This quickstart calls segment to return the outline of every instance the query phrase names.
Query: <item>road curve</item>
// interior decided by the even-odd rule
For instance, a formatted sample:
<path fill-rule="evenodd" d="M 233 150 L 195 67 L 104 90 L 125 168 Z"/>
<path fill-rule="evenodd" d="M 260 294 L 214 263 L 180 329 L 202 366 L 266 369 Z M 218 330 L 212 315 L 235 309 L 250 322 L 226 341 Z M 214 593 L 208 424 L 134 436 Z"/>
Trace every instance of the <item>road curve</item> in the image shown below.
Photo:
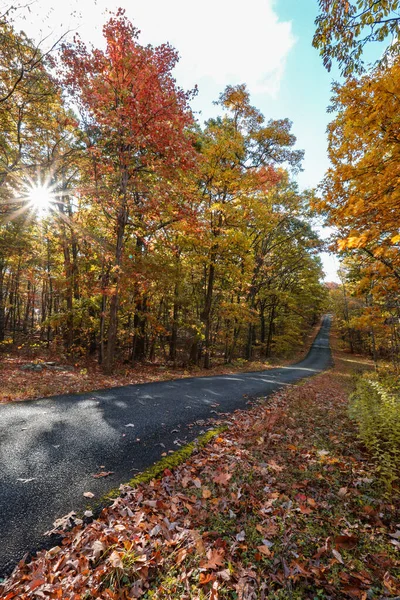
<path fill-rule="evenodd" d="M 278 389 L 328 368 L 332 361 L 329 344 L 330 316 L 325 316 L 318 334 L 306 358 L 295 365 L 257 372 L 184 379 L 127 386 L 75 395 L 67 395 L 0 406 L 0 576 L 6 576 L 26 552 L 48 545 L 48 538 L 42 537 L 56 518 L 84 507 L 88 501 L 82 496 L 85 491 L 92 491 L 97 498 L 155 462 L 163 452 L 177 449 L 179 444 L 195 438 L 202 424 L 188 427 L 196 421 L 206 419 L 218 412 L 229 412 L 245 407 L 249 397 L 267 396 Z M 95 479 L 91 476 L 101 470 L 114 471 L 114 475 L 101 479 Z"/>

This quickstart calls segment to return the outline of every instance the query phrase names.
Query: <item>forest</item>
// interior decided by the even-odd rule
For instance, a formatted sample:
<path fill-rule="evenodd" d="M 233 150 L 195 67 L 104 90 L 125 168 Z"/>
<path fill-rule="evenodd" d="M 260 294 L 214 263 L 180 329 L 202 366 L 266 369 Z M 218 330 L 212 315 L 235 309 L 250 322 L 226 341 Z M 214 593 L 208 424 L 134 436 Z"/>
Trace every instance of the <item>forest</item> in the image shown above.
<path fill-rule="evenodd" d="M 41 347 L 74 360 L 93 358 L 110 374 L 117 364 L 135 365 L 144 361 L 160 361 L 183 366 L 198 365 L 208 369 L 213 361 L 231 363 L 234 358 L 264 360 L 272 355 L 284 356 L 303 343 L 305 333 L 317 322 L 327 298 L 318 253 L 322 244 L 310 224 L 312 191 L 300 192 L 294 178 L 301 167 L 303 152 L 297 149 L 289 118 L 269 119 L 252 105 L 246 85 L 227 86 L 217 99 L 220 115 L 201 124 L 191 112 L 190 101 L 197 92 L 179 89 L 172 74 L 179 55 L 169 44 L 156 47 L 140 45 L 137 31 L 121 10 L 104 25 L 105 49 L 88 48 L 81 39 L 61 44 L 61 51 L 45 54 L 24 34 L 16 31 L 6 13 L 1 20 L 0 120 L 0 341 L 4 350 Z"/>
<path fill-rule="evenodd" d="M 0 600 L 400 600 L 400 52 L 400 0 L 318 0 L 313 4 L 270 0 L 225 5 L 219 0 L 208 17 L 246 51 L 244 10 L 265 32 L 288 44 L 277 74 L 283 77 L 277 103 L 304 117 L 304 123 L 256 107 L 257 86 L 246 62 L 247 84 L 227 75 L 214 101 L 215 115 L 206 119 L 194 108 L 200 85 L 186 91 L 174 77 L 181 57 L 172 44 L 144 44 L 128 10 L 107 8 L 100 44 L 67 33 L 47 46 L 17 27 L 17 11 L 30 11 L 36 2 L 0 10 L 0 537 Z M 335 281 L 327 281 L 322 264 L 327 251 L 339 264 Z M 307 149 L 320 148 L 326 123 L 327 169 L 314 152 L 310 168 Z M 191 40 L 199 54 L 212 37 L 212 27 Z M 321 171 L 316 185 L 301 186 L 306 171 Z M 328 85 L 330 105 L 321 111 L 323 85 Z M 267 56 L 247 55 L 262 71 Z M 230 66 L 227 37 L 218 50 Z M 161 4 L 153 3 L 151 20 L 161 20 Z M 181 16 L 190 33 L 196 13 Z M 315 146 L 308 142 L 316 130 L 320 138 Z M 231 33 L 239 18 L 240 37 Z"/>

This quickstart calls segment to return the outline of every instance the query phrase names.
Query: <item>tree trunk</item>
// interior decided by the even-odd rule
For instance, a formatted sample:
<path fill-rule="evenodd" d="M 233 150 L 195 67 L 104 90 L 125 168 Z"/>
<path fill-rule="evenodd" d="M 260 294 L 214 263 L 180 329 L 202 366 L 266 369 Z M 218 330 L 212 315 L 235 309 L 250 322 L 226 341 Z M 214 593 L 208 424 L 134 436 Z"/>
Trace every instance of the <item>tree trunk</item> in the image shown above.
<path fill-rule="evenodd" d="M 174 297 L 173 312 L 171 332 L 170 336 L 169 353 L 169 360 L 176 362 L 177 352 L 178 325 L 179 312 L 178 293 L 178 283 L 176 283 L 174 290 Z"/>
<path fill-rule="evenodd" d="M 274 304 L 271 309 L 270 317 L 269 322 L 268 332 L 265 355 L 267 359 L 270 356 L 271 352 L 273 336 L 274 325 L 275 317 L 276 306 Z"/>
<path fill-rule="evenodd" d="M 5 337 L 5 303 L 4 282 L 5 266 L 4 262 L 0 262 L 0 342 L 4 341 Z"/>
<path fill-rule="evenodd" d="M 127 179 L 127 173 L 123 178 L 121 188 L 124 192 L 123 198 L 120 205 L 117 218 L 116 229 L 115 263 L 111 280 L 112 292 L 109 311 L 109 324 L 107 334 L 107 343 L 105 352 L 104 369 L 107 374 L 112 373 L 114 364 L 118 325 L 119 288 L 120 269 L 122 262 L 123 249 L 125 230 L 128 218 L 128 211 L 126 195 Z"/>
<path fill-rule="evenodd" d="M 203 313 L 202 318 L 205 328 L 205 339 L 204 368 L 206 369 L 210 368 L 211 364 L 211 310 L 212 306 L 213 290 L 215 279 L 215 263 L 214 265 L 215 256 L 212 252 L 209 268 L 204 310 Z"/>

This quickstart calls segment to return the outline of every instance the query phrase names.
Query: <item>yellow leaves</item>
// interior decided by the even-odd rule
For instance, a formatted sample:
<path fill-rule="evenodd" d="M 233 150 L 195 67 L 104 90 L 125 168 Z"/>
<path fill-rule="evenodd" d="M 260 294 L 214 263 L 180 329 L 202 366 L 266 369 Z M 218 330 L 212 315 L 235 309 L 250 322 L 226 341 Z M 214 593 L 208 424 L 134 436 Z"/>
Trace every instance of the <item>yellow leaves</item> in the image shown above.
<path fill-rule="evenodd" d="M 340 251 L 356 250 L 364 248 L 376 259 L 373 272 L 381 277 L 386 276 L 395 269 L 399 269 L 400 257 L 394 247 L 400 242 L 397 208 L 399 201 L 400 155 L 398 142 L 400 100 L 396 91 L 400 84 L 400 59 L 396 59 L 389 67 L 379 69 L 363 78 L 348 80 L 343 86 L 335 85 L 334 104 L 338 114 L 329 127 L 329 155 L 332 165 L 325 177 L 323 184 L 323 200 L 316 208 L 327 215 L 330 224 L 338 228 L 338 247 Z"/>
<path fill-rule="evenodd" d="M 340 250 L 350 249 L 355 248 L 359 248 L 363 246 L 368 241 L 368 237 L 366 234 L 362 234 L 364 235 L 358 236 L 353 235 L 346 238 L 338 241 L 338 246 Z"/>

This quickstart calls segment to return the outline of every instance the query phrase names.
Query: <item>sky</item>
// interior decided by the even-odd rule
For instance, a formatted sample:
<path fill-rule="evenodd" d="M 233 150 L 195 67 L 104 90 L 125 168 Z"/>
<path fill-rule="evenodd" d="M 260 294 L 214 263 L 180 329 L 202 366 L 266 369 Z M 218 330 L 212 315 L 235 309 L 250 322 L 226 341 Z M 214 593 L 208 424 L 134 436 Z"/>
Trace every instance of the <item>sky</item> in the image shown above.
<path fill-rule="evenodd" d="M 268 118 L 289 118 L 293 123 L 292 129 L 297 139 L 297 147 L 306 150 L 303 171 L 296 177 L 301 189 L 317 187 L 329 165 L 327 154 L 326 127 L 332 115 L 325 112 L 330 100 L 332 80 L 340 78 L 336 72 L 326 73 L 317 50 L 311 47 L 318 0 L 202 0 L 202 4 L 180 0 L 37 0 L 17 15 L 15 24 L 36 40 L 45 38 L 44 47 L 70 29 L 70 38 L 77 30 L 83 40 L 99 47 L 103 44 L 101 29 L 109 14 L 119 7 L 125 8 L 127 16 L 141 32 L 140 43 L 157 45 L 168 41 L 177 49 L 181 57 L 175 73 L 178 84 L 185 89 L 191 89 L 197 84 L 199 92 L 192 105 L 200 122 L 218 113 L 218 108 L 213 104 L 227 84 L 246 83 L 251 95 L 251 102 Z M 338 265 L 336 257 L 325 252 L 321 256 L 327 281 L 338 281 L 336 270 Z M 329 236 L 329 230 L 318 227 L 323 238 Z"/>

